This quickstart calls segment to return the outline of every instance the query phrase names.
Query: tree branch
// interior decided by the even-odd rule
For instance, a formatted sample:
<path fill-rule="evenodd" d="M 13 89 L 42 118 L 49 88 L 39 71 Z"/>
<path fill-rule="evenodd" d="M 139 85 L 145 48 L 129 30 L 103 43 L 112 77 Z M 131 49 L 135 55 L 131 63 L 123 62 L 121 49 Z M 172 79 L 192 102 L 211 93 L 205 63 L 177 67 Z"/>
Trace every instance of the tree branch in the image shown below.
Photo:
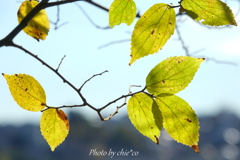
<path fill-rule="evenodd" d="M 144 88 L 143 90 L 133 93 L 129 90 L 129 93 L 127 95 L 123 95 L 120 97 L 110 102 L 102 107 L 98 109 L 89 104 L 83 95 L 82 96 L 81 90 L 87 82 L 94 78 L 95 77 L 103 74 L 104 73 L 108 72 L 107 70 L 101 73 L 97 74 L 94 75 L 85 81 L 79 89 L 78 89 L 71 83 L 58 72 L 58 70 L 65 56 L 62 58 L 59 64 L 57 69 L 55 69 L 48 64 L 36 55 L 35 55 L 31 52 L 21 46 L 16 44 L 12 42 L 13 43 L 6 45 L 9 46 L 14 47 L 19 49 L 23 51 L 37 60 L 47 67 L 49 69 L 55 73 L 58 77 L 62 79 L 64 83 L 68 84 L 73 90 L 77 92 L 83 102 L 82 104 L 78 105 L 65 105 L 58 107 L 51 107 L 47 105 L 45 106 L 48 107 L 44 109 L 40 112 L 42 112 L 50 108 L 67 108 L 82 107 L 87 106 L 97 112 L 101 120 L 104 121 L 110 120 L 113 116 L 117 114 L 119 109 L 126 105 L 127 97 L 132 96 L 137 93 L 143 92 L 146 89 Z M 124 98 L 125 98 L 125 100 L 123 104 L 117 107 L 116 111 L 114 113 L 110 114 L 110 116 L 104 119 L 100 112 L 112 104 Z M 134 85 L 130 86 L 130 87 L 134 86 L 135 87 L 139 87 L 141 86 Z"/>

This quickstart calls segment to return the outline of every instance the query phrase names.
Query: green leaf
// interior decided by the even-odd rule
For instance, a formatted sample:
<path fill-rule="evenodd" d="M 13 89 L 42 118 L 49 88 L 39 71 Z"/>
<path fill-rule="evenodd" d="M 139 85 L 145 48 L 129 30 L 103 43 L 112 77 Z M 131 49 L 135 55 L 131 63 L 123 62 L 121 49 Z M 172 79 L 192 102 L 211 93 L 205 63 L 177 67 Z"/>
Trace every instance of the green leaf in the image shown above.
<path fill-rule="evenodd" d="M 196 58 L 185 56 L 178 56 L 176 57 L 171 57 L 162 61 L 151 70 L 146 79 L 146 85 L 148 92 L 154 95 L 165 94 L 173 94 L 177 93 L 185 88 L 190 83 L 198 69 L 200 65 L 204 60 L 203 58 Z"/>
<path fill-rule="evenodd" d="M 168 5 L 163 3 L 159 3 L 154 5 L 143 14 L 136 24 L 132 35 L 131 44 L 131 59 L 129 65 L 132 65 L 136 60 L 140 58 L 159 51 L 165 44 L 174 32 L 174 31 L 176 24 L 176 15 L 174 9 L 172 8 Z"/>
<path fill-rule="evenodd" d="M 27 110 L 36 112 L 41 110 L 45 108 L 46 104 L 46 97 L 44 89 L 42 87 L 37 80 L 33 77 L 29 75 L 23 74 L 16 74 L 12 75 L 2 74 L 6 80 L 8 84 L 10 91 L 14 99 L 20 107 Z"/>
<path fill-rule="evenodd" d="M 181 3 L 182 7 L 185 9 L 187 14 L 194 19 L 194 20 L 199 21 L 203 24 L 213 26 L 229 25 L 233 25 L 237 26 L 237 24 L 234 18 L 234 16 L 230 8 L 223 2 L 219 0 L 183 0 Z"/>
<path fill-rule="evenodd" d="M 152 98 L 147 95 L 143 93 L 139 93 L 134 95 L 129 99 L 128 104 L 128 115 L 131 122 L 139 132 L 151 139 L 154 142 L 158 144 L 158 139 L 160 135 L 160 131 L 162 127 L 162 118 L 161 113 L 156 103 Z"/>
<path fill-rule="evenodd" d="M 197 152 L 200 152 L 198 151 L 199 131 L 199 124 L 198 119 L 194 111 L 189 104 L 179 97 L 175 95 L 171 95 L 171 96 L 160 97 L 156 97 L 156 102 L 160 108 L 162 114 L 163 120 L 163 126 L 170 136 L 176 141 L 191 147 Z"/>
<path fill-rule="evenodd" d="M 45 40 L 49 30 L 50 26 L 50 22 L 47 15 L 46 11 L 43 9 L 38 13 L 37 13 L 23 30 L 24 32 L 34 38 L 39 41 L 39 39 L 44 40 Z M 23 2 L 19 8 L 17 14 L 19 24 L 29 12 L 40 3 L 35 0 L 33 0 L 27 1 L 27 0 Z"/>
<path fill-rule="evenodd" d="M 137 11 L 135 2 L 132 0 L 114 0 L 110 7 L 109 12 L 109 25 L 112 29 L 115 25 L 118 25 L 122 23 L 127 23 L 125 24 L 130 25 L 134 20 L 136 16 L 136 11 Z"/>
<path fill-rule="evenodd" d="M 48 143 L 52 151 L 54 151 L 56 147 L 64 141 L 68 134 L 69 130 L 69 123 L 68 119 L 66 115 L 62 110 L 53 108 L 48 108 L 50 109 L 45 110 L 42 115 L 40 125 L 41 133 Z"/>

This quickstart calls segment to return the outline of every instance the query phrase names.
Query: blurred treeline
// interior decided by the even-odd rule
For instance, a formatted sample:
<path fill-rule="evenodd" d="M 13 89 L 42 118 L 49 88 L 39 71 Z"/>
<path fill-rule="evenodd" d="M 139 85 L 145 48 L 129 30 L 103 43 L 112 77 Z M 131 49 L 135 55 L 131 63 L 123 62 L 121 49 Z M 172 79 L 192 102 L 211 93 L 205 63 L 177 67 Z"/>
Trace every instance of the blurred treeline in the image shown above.
<path fill-rule="evenodd" d="M 0 160 L 84 160 L 107 159 L 116 159 L 120 160 L 124 159 L 149 160 L 213 160 L 240 160 L 239 150 L 240 152 L 240 132 L 240 120 L 235 114 L 224 112 L 214 116 L 199 117 L 200 123 L 200 141 L 199 145 L 200 153 L 195 153 L 191 148 L 178 143 L 171 139 L 164 130 L 161 133 L 160 144 L 157 145 L 147 138 L 141 135 L 132 125 L 127 116 L 117 120 L 112 119 L 106 122 L 102 122 L 97 120 L 90 122 L 86 120 L 79 114 L 70 112 L 68 115 L 70 123 L 70 133 L 64 142 L 53 152 L 51 152 L 50 148 L 43 137 L 41 135 L 38 125 L 8 126 L 0 126 Z M 109 150 L 118 152 L 122 150 L 125 151 L 136 151 L 139 153 L 136 157 L 131 155 L 125 156 L 116 156 L 111 157 L 107 155 L 103 156 L 99 156 L 89 155 L 92 149 L 98 151 L 105 151 L 108 153 Z"/>

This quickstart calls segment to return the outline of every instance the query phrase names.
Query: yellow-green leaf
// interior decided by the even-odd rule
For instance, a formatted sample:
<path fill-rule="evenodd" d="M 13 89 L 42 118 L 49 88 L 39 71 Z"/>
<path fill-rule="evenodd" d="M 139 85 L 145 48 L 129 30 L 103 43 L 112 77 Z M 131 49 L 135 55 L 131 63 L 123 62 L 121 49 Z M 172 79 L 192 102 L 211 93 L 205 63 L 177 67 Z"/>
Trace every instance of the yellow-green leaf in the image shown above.
<path fill-rule="evenodd" d="M 40 40 L 45 40 L 45 39 L 48 34 L 49 29 L 50 27 L 50 23 L 46 12 L 43 8 L 41 11 L 34 16 L 32 20 L 30 20 L 28 24 L 23 30 L 24 32 L 37 40 L 42 39 Z M 30 1 L 27 0 L 23 2 L 19 8 L 18 13 L 17 11 L 18 22 L 20 23 L 27 14 L 35 7 L 40 3 L 34 0 L 30 0 Z"/>
<path fill-rule="evenodd" d="M 203 58 L 196 58 L 185 56 L 177 56 L 175 57 L 171 57 L 162 61 L 151 70 L 146 79 L 146 85 L 148 92 L 154 95 L 165 94 L 174 94 L 184 89 L 190 83 L 201 64 L 204 60 Z"/>
<path fill-rule="evenodd" d="M 149 138 L 154 142 L 158 144 L 158 139 L 160 135 L 160 131 L 162 127 L 162 118 L 161 113 L 154 99 L 143 93 L 139 93 L 134 95 L 129 99 L 128 104 L 128 115 L 131 122 L 140 133 Z"/>
<path fill-rule="evenodd" d="M 134 20 L 136 16 L 136 11 L 137 11 L 135 2 L 132 0 L 114 0 L 110 7 L 109 14 L 109 25 L 112 29 L 115 25 L 118 25 L 122 23 L 127 23 L 125 24 L 130 25 Z"/>
<path fill-rule="evenodd" d="M 2 74 L 6 80 L 8 84 L 10 91 L 14 99 L 17 103 L 20 106 L 24 109 L 31 111 L 35 111 L 36 112 L 42 110 L 46 105 L 46 97 L 44 89 L 42 87 L 37 80 L 33 77 L 29 75 L 23 74 L 18 74 L 12 75 Z"/>
<path fill-rule="evenodd" d="M 69 124 L 68 119 L 66 115 L 62 110 L 54 108 L 50 108 L 46 110 L 45 110 L 42 115 L 40 125 L 40 129 L 43 136 L 49 145 L 52 151 L 54 151 L 56 147 L 64 141 L 68 134 L 69 128 Z"/>
<path fill-rule="evenodd" d="M 159 51 L 165 44 L 174 32 L 174 31 L 176 24 L 176 15 L 174 9 L 172 8 L 168 5 L 163 3 L 159 3 L 154 5 L 143 14 L 136 24 L 132 35 L 131 44 L 131 59 L 129 65 L 132 65 L 136 60 L 140 58 Z"/>
<path fill-rule="evenodd" d="M 163 119 L 163 126 L 170 136 L 176 141 L 191 147 L 197 152 L 200 152 L 198 151 L 199 131 L 199 124 L 198 119 L 194 111 L 188 103 L 179 97 L 175 95 L 171 95 L 171 96 L 160 97 L 160 96 L 156 97 L 156 102 L 158 105 L 161 111 Z"/>
<path fill-rule="evenodd" d="M 227 4 L 219 0 L 182 0 L 181 4 L 184 9 L 185 9 L 187 14 L 192 18 L 197 21 L 199 21 L 203 24 L 212 26 L 231 25 L 236 25 L 237 27 L 237 24 L 234 18 L 234 16 L 231 10 L 227 5 Z"/>

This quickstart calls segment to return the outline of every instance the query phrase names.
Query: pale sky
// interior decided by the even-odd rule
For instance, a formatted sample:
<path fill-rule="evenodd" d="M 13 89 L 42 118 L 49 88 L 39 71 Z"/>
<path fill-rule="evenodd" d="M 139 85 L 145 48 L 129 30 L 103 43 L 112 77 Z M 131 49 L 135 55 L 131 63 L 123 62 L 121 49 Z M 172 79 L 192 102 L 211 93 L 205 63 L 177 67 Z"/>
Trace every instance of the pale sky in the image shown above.
<path fill-rule="evenodd" d="M 182 48 L 176 32 L 159 53 L 142 58 L 136 62 L 131 66 L 128 65 L 130 58 L 130 42 L 124 42 L 106 47 L 99 50 L 99 47 L 110 42 L 125 39 L 130 39 L 133 28 L 135 23 L 130 26 L 123 24 L 107 30 L 100 30 L 95 28 L 83 14 L 75 4 L 69 4 L 60 7 L 60 23 L 69 22 L 57 30 L 54 30 L 52 25 L 48 36 L 45 41 L 38 42 L 22 32 L 14 39 L 14 42 L 24 47 L 40 57 L 56 69 L 63 55 L 67 55 L 60 68 L 59 72 L 75 85 L 80 86 L 87 79 L 95 74 L 108 70 L 110 72 L 93 79 L 83 88 L 83 94 L 93 106 L 100 107 L 128 92 L 129 85 L 140 85 L 144 87 L 145 83 L 145 79 L 147 75 L 153 67 L 163 60 L 171 56 L 180 56 L 185 54 Z M 198 24 L 186 16 L 182 16 L 179 25 L 179 29 L 186 44 L 191 52 L 203 49 L 203 51 L 193 56 L 202 57 L 210 57 L 222 61 L 227 61 L 239 64 L 236 66 L 216 63 L 210 60 L 203 63 L 190 85 L 184 90 L 177 94 L 191 105 L 198 115 L 216 114 L 223 109 L 233 111 L 240 116 L 240 83 L 240 53 L 239 49 L 240 35 L 240 26 L 222 29 L 209 29 Z M 45 90 L 47 97 L 47 104 L 54 106 L 81 104 L 81 101 L 78 96 L 70 87 L 65 84 L 52 72 L 33 58 L 18 49 L 10 47 L 2 47 L 0 50 L 0 72 L 8 74 L 24 73 L 31 75 L 36 78 Z M 38 123 L 41 115 L 40 112 L 31 112 L 23 109 L 18 106 L 11 96 L 5 78 L 0 78 L 0 124 L 11 124 Z M 0 27 L 0 38 L 5 37 L 17 24 L 16 14 L 19 7 L 20 3 L 16 1 L 3 1 L 0 7 L 1 12 L 0 21 L 4 22 Z M 108 16 L 106 12 L 98 9 L 83 2 L 77 2 L 89 15 L 96 24 L 104 27 L 108 25 Z M 87 117 L 91 119 L 98 119 L 97 113 L 85 107 L 84 108 L 68 109 L 63 110 L 67 112 L 71 110 L 75 112 L 82 112 Z M 160 2 L 151 0 L 144 2 L 135 0 L 141 14 L 154 4 Z M 46 9 L 51 21 L 56 21 L 56 8 Z M 116 110 L 117 103 L 103 111 L 104 118 Z M 238 9 L 238 3 L 233 1 L 228 1 L 229 6 L 233 9 L 235 14 Z M 121 118 L 121 116 L 127 114 L 125 105 L 114 118 Z M 112 0 L 107 0 L 100 3 L 106 7 L 110 6 Z M 166 0 L 161 2 L 176 5 L 178 1 L 172 1 Z M 134 88 L 131 91 L 137 91 L 143 88 Z"/>

